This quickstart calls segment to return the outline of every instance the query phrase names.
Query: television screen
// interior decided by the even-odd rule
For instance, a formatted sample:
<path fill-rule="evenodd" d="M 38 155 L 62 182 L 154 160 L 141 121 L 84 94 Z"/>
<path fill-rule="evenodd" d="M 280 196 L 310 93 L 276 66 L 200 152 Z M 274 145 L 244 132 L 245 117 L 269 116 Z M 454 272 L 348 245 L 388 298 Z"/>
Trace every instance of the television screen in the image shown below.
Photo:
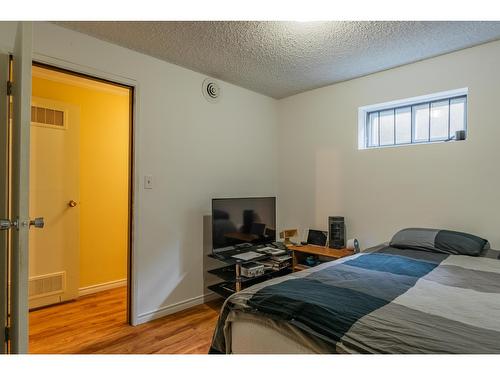
<path fill-rule="evenodd" d="M 263 197 L 261 198 L 225 198 L 212 200 L 212 244 L 214 250 L 243 243 L 258 244 L 267 243 L 276 241 L 276 197 Z"/>

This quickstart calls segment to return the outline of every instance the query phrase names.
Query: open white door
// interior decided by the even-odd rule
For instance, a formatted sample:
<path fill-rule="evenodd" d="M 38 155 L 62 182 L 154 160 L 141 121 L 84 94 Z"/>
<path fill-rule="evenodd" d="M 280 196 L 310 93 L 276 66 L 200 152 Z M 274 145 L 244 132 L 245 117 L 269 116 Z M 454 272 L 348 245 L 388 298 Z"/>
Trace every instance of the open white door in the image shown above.
<path fill-rule="evenodd" d="M 6 54 L 0 54 L 0 217 L 3 225 L 10 227 L 8 198 L 9 184 L 9 143 L 8 106 L 9 98 L 7 94 L 7 86 L 9 66 L 9 56 Z M 7 327 L 8 291 L 8 284 L 7 280 L 8 268 L 8 230 L 0 230 L 0 354 L 7 353 L 7 341 L 5 335 L 5 327 Z"/>
<path fill-rule="evenodd" d="M 29 235 L 29 271 L 30 288 L 29 305 L 30 309 L 76 299 L 79 291 L 80 223 L 79 189 L 80 165 L 80 110 L 79 106 L 38 97 L 32 97 L 32 122 L 30 136 L 30 215 L 34 216 L 43 213 L 45 227 L 43 231 L 32 230 Z M 46 110 L 54 113 L 53 119 L 46 115 Z"/>
<path fill-rule="evenodd" d="M 32 23 L 26 22 L 19 22 L 13 56 L 12 81 L 12 91 L 13 113 L 11 153 L 11 219 L 11 276 L 10 347 L 10 353 L 28 353 L 28 274 L 29 266 L 28 259 L 29 250 L 28 243 L 28 232 L 31 225 L 43 228 L 43 220 L 29 220 L 29 168 L 31 105 L 32 36 Z"/>

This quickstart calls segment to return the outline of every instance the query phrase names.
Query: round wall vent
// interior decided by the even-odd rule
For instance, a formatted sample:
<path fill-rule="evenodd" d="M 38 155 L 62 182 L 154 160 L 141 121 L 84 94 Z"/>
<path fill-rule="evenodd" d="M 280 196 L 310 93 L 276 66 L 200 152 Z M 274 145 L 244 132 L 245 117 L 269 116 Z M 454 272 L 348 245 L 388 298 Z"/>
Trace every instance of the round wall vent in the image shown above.
<path fill-rule="evenodd" d="M 202 91 L 205 98 L 210 102 L 214 103 L 219 101 L 221 94 L 221 90 L 217 82 L 210 78 L 208 78 L 203 81 L 202 87 Z"/>

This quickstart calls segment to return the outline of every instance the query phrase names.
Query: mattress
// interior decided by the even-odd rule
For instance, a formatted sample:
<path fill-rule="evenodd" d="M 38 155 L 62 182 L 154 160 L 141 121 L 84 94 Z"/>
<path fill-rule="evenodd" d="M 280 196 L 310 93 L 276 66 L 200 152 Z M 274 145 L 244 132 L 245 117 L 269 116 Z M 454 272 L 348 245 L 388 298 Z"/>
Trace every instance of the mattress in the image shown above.
<path fill-rule="evenodd" d="M 406 249 L 396 249 L 383 244 L 369 251 L 253 286 L 231 296 L 224 304 L 212 342 L 211 353 L 500 353 L 500 260 L 491 258 L 432 253 Z"/>
<path fill-rule="evenodd" d="M 250 318 L 241 317 L 232 323 L 231 338 L 231 353 L 236 354 L 285 354 L 289 353 L 304 354 L 317 353 L 311 348 L 304 345 L 298 340 L 292 336 L 284 329 L 278 330 L 274 328 L 264 320 L 261 320 L 256 316 Z"/>

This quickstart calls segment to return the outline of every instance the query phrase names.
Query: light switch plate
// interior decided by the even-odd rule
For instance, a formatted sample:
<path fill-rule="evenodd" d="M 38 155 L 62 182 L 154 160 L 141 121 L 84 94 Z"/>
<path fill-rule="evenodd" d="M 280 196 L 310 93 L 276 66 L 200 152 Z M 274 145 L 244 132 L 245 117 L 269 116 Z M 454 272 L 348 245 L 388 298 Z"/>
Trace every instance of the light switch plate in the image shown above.
<path fill-rule="evenodd" d="M 145 175 L 144 178 L 144 189 L 152 189 L 153 187 L 153 179 L 151 175 Z"/>

